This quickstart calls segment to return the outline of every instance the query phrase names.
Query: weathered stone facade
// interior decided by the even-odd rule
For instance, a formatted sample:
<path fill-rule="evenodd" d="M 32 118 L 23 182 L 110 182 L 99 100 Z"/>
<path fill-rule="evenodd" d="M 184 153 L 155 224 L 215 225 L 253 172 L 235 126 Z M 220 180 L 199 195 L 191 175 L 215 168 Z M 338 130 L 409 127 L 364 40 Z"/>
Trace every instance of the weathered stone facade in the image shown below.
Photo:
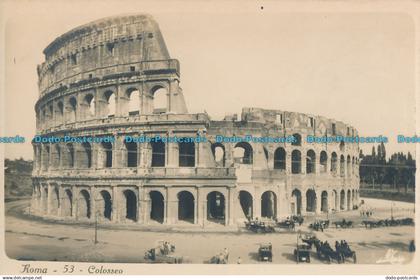
<path fill-rule="evenodd" d="M 357 130 L 343 123 L 322 117 L 284 111 L 244 108 L 239 122 L 234 118 L 213 122 L 206 113 L 193 114 L 188 113 L 180 84 L 179 62 L 170 57 L 157 23 L 147 14 L 103 19 L 74 29 L 57 38 L 44 50 L 45 62 L 38 67 L 40 96 L 35 107 L 37 118 L 37 134 L 45 137 L 84 136 L 115 136 L 116 143 L 34 143 L 33 197 L 32 208 L 37 214 L 65 219 L 91 220 L 98 216 L 101 222 L 130 222 L 144 224 L 156 223 L 173 224 L 182 221 L 202 225 L 213 222 L 230 225 L 246 217 L 283 217 L 293 214 L 307 214 L 351 209 L 357 203 L 359 191 L 358 144 L 307 144 L 304 140 L 307 135 L 325 136 L 338 135 L 357 136 Z M 253 142 L 215 143 L 216 135 L 237 136 L 252 135 L 256 137 L 295 135 L 299 143 L 259 143 Z M 123 141 L 126 136 L 147 136 L 206 137 L 209 142 L 175 143 L 131 143 Z M 163 95 L 164 107 L 156 105 L 157 95 Z"/>

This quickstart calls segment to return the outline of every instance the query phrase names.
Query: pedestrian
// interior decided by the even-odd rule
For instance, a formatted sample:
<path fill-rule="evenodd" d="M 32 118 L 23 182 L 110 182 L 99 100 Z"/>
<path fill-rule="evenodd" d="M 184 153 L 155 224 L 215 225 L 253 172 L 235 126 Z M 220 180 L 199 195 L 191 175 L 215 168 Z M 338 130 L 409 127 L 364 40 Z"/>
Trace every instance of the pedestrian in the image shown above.
<path fill-rule="evenodd" d="M 238 257 L 237 262 L 237 264 L 241 264 L 241 257 Z"/>
<path fill-rule="evenodd" d="M 224 248 L 224 253 L 226 261 L 228 261 L 229 256 L 229 252 L 227 248 Z"/>

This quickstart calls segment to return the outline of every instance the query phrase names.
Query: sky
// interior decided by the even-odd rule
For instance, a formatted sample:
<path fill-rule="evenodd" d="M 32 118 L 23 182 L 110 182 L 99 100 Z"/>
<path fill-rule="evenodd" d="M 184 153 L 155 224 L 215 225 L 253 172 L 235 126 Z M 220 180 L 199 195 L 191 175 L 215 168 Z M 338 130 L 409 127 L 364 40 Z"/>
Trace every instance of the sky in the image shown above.
<path fill-rule="evenodd" d="M 61 1 L 21 1 L 6 11 L 5 41 L 6 45 L 4 111 L 5 124 L 2 128 L 2 136 L 23 135 L 27 140 L 25 144 L 8 144 L 5 148 L 5 157 L 32 159 L 33 151 L 30 142 L 35 133 L 35 117 L 34 106 L 38 96 L 36 65 L 43 62 L 43 49 L 55 38 L 75 27 L 103 17 L 131 13 L 147 13 L 152 15 L 159 24 L 171 57 L 179 60 L 181 64 L 181 87 L 190 113 L 207 111 L 213 119 L 221 119 L 225 114 L 240 113 L 242 107 L 256 107 L 314 114 L 342 121 L 355 127 L 361 136 L 387 136 L 391 142 L 386 145 L 387 153 L 415 151 L 414 144 L 396 144 L 396 136 L 400 134 L 410 136 L 415 135 L 415 49 L 414 26 L 412 18 L 406 14 L 390 13 L 333 13 L 329 12 L 305 13 L 289 12 L 271 3 L 263 6 L 255 2 L 247 2 L 242 6 L 222 5 L 218 2 L 163 2 L 91 1 L 66 3 Z M 365 153 L 370 153 L 371 146 L 361 146 Z"/>

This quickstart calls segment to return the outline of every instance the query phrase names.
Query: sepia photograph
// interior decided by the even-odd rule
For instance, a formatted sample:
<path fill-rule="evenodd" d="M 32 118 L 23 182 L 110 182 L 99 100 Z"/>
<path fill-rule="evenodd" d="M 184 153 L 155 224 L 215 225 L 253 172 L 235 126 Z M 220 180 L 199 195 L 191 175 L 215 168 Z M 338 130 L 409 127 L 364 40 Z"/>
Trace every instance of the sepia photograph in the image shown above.
<path fill-rule="evenodd" d="M 0 143 L 3 158 L 2 229 L 0 274 L 11 275 L 96 274 L 159 274 L 158 268 L 200 274 L 211 271 L 254 274 L 313 273 L 360 274 L 420 274 L 416 264 L 416 147 L 420 140 L 416 133 L 418 62 L 418 15 L 409 9 L 418 6 L 414 1 L 404 1 L 404 9 L 378 2 L 371 7 L 340 1 L 289 2 L 261 1 L 155 1 L 4 1 L 0 9 L 2 20 L 2 124 Z"/>

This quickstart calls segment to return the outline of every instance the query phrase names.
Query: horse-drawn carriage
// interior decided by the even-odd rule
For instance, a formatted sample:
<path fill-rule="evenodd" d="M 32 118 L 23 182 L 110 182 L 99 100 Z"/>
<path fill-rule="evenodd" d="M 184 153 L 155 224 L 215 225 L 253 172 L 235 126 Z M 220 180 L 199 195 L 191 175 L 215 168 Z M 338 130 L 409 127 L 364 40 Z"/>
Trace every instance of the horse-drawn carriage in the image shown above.
<path fill-rule="evenodd" d="M 149 250 L 145 252 L 145 254 L 144 258 L 148 261 L 158 263 L 181 263 L 183 262 L 183 258 L 179 256 L 174 255 L 175 250 L 175 246 L 172 244 L 168 242 L 164 241 L 160 241 L 157 247 L 149 249 Z"/>
<path fill-rule="evenodd" d="M 277 227 L 286 229 L 291 230 L 295 230 L 295 222 L 292 220 L 286 219 L 288 220 L 284 220 L 276 223 Z"/>
<path fill-rule="evenodd" d="M 346 241 L 342 240 L 341 242 L 336 241 L 335 248 L 336 246 L 336 251 L 341 254 L 343 262 L 347 261 L 346 260 L 346 259 L 350 259 L 354 262 L 352 263 L 356 263 L 357 258 L 356 257 L 356 252 L 350 249 L 350 248 Z"/>
<path fill-rule="evenodd" d="M 245 222 L 245 226 L 247 229 L 252 231 L 256 233 L 270 233 L 275 232 L 275 227 L 267 222 L 266 222 L 255 220 L 251 221 L 247 221 Z"/>
<path fill-rule="evenodd" d="M 272 262 L 272 258 L 273 256 L 272 251 L 272 247 L 271 243 L 267 244 L 261 244 L 258 250 L 258 260 L 261 261 L 267 261 Z"/>
<path fill-rule="evenodd" d="M 326 260 L 330 264 L 332 259 L 333 260 L 339 264 L 343 262 L 343 258 L 341 254 L 335 250 L 331 248 L 328 242 L 327 241 L 323 242 L 318 240 L 318 241 L 313 242 L 316 248 L 317 255 L 320 260 Z"/>
<path fill-rule="evenodd" d="M 336 221 L 332 223 L 334 224 L 336 228 L 350 228 L 354 227 L 353 222 L 351 221 L 347 221 L 344 219 L 340 220 L 342 221 Z"/>
<path fill-rule="evenodd" d="M 292 215 L 291 218 L 292 221 L 296 224 L 296 223 L 299 224 L 300 227 L 303 223 L 304 221 L 304 218 L 302 216 L 298 215 Z"/>
<path fill-rule="evenodd" d="M 318 220 L 313 223 L 310 224 L 309 227 L 310 228 L 317 231 L 322 231 L 327 228 L 329 227 L 330 221 L 328 220 Z"/>

